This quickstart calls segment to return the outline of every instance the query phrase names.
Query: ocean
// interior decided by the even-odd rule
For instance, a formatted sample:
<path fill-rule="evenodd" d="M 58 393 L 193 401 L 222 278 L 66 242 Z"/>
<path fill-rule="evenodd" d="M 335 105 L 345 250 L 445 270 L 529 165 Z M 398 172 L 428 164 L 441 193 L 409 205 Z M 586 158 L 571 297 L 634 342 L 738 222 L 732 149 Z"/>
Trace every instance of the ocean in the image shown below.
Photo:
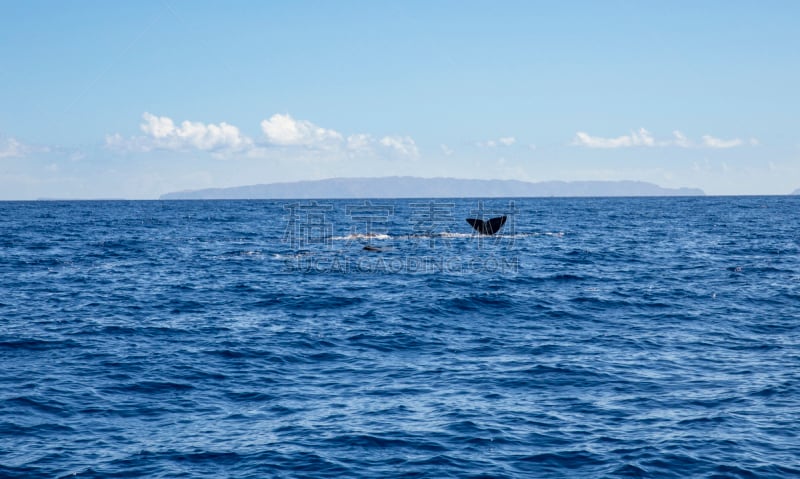
<path fill-rule="evenodd" d="M 0 208 L 0 477 L 417 478 L 787 478 L 800 474 L 800 197 L 427 199 L 303 201 L 81 201 L 1 202 Z M 477 236 L 464 219 L 504 215 L 509 219 L 497 236 Z"/>

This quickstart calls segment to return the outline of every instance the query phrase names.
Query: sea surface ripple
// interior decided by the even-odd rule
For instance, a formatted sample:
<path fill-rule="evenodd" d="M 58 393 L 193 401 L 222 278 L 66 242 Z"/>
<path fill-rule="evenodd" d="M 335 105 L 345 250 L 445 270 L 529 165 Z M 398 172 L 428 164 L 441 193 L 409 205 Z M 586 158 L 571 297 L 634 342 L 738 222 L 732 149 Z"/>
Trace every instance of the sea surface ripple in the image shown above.
<path fill-rule="evenodd" d="M 317 201 L 156 201 L 2 202 L 0 210 L 0 477 L 315 478 L 335 477 L 526 478 L 531 477 L 800 478 L 800 197 L 700 197 L 678 198 Z M 506 212 L 512 218 L 497 238 L 476 237 L 463 219 L 478 211 Z"/>

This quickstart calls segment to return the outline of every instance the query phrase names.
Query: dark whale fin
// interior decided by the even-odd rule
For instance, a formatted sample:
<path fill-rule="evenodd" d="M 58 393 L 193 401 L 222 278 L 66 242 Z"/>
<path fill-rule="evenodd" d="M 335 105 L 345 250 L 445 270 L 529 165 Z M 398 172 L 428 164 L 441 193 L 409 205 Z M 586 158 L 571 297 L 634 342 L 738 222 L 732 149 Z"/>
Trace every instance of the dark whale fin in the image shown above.
<path fill-rule="evenodd" d="M 506 215 L 498 217 L 492 218 L 486 221 L 474 218 L 467 218 L 466 220 L 478 233 L 486 235 L 492 235 L 498 232 L 503 226 L 507 219 Z"/>

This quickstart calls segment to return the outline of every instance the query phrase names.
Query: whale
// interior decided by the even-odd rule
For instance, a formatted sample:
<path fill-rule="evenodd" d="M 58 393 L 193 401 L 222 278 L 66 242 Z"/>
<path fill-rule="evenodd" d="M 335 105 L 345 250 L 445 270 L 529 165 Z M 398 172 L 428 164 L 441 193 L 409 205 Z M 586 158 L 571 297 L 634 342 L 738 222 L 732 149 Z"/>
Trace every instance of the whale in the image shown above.
<path fill-rule="evenodd" d="M 498 232 L 502 228 L 508 218 L 504 215 L 504 216 L 495 217 L 485 221 L 481 219 L 473 218 L 467 218 L 466 222 L 470 224 L 478 233 L 485 235 L 492 235 Z"/>

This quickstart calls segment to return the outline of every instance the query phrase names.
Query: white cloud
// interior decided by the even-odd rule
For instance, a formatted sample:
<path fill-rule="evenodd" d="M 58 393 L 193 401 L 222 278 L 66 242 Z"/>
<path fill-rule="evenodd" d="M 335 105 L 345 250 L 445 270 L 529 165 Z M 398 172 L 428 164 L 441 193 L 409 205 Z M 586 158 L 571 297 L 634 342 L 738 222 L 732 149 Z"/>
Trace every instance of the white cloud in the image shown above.
<path fill-rule="evenodd" d="M 512 145 L 516 142 L 516 138 L 512 136 L 508 136 L 506 137 L 502 137 L 495 139 L 491 139 L 484 142 L 478 142 L 477 146 L 484 148 L 493 148 L 501 146 L 507 147 Z"/>
<path fill-rule="evenodd" d="M 150 136 L 159 147 L 169 149 L 183 149 L 192 148 L 202 150 L 209 150 L 228 149 L 237 150 L 252 145 L 252 140 L 242 135 L 238 128 L 223 122 L 218 125 L 187 121 L 182 122 L 180 127 L 175 127 L 172 120 L 167 117 L 157 117 L 149 113 L 144 113 L 142 118 L 146 121 L 141 126 L 142 131 Z"/>
<path fill-rule="evenodd" d="M 402 157 L 415 158 L 420 155 L 415 142 L 410 136 L 384 136 L 379 140 L 369 134 L 358 133 L 345 137 L 337 131 L 321 127 L 307 120 L 297 120 L 287 114 L 275 114 L 260 123 L 264 138 L 254 140 L 241 133 L 238 127 L 226 123 L 212 124 L 184 121 L 178 127 L 171 118 L 144 113 L 140 129 L 144 135 L 125 137 L 117 133 L 106 136 L 106 147 L 113 150 L 143 152 L 158 150 L 181 151 L 206 151 L 217 157 L 227 157 L 234 153 L 250 158 L 272 158 L 279 151 L 282 158 L 334 160 L 352 157 L 356 154 L 383 157 Z"/>
<path fill-rule="evenodd" d="M 672 132 L 673 138 L 669 140 L 657 141 L 648 130 L 641 128 L 639 130 L 623 136 L 608 138 L 591 136 L 584 132 L 577 132 L 573 140 L 572 145 L 590 148 L 618 148 L 641 147 L 672 147 L 691 148 L 695 147 L 712 148 L 731 148 L 745 145 L 744 141 L 738 138 L 727 140 L 716 138 L 710 135 L 704 135 L 700 143 L 693 142 L 677 129 Z M 757 139 L 751 137 L 749 144 L 756 147 L 759 143 Z"/>
<path fill-rule="evenodd" d="M 0 159 L 9 158 L 23 158 L 36 153 L 46 153 L 54 151 L 50 147 L 26 144 L 12 137 L 5 137 L 0 134 Z"/>
<path fill-rule="evenodd" d="M 625 135 L 613 138 L 607 138 L 591 136 L 584 132 L 577 132 L 573 142 L 574 145 L 592 148 L 618 148 L 639 146 L 648 147 L 655 146 L 655 141 L 651 133 L 644 128 L 640 128 L 637 132 L 631 132 L 630 135 Z"/>
<path fill-rule="evenodd" d="M 215 152 L 219 153 L 225 151 L 231 152 L 247 150 L 253 146 L 253 140 L 242 134 L 237 127 L 224 122 L 217 124 L 205 124 L 200 122 L 184 121 L 177 127 L 170 117 L 161 117 L 145 112 L 142 116 L 144 122 L 139 126 L 145 136 L 125 138 L 118 134 L 106 135 L 106 146 L 110 148 L 136 151 L 169 150 L 179 151 L 194 150 Z"/>
<path fill-rule="evenodd" d="M 703 146 L 710 148 L 720 149 L 731 148 L 741 146 L 744 142 L 740 139 L 737 138 L 729 140 L 725 140 L 708 135 L 704 135 L 702 138 L 702 142 Z"/>
<path fill-rule="evenodd" d="M 673 135 L 674 139 L 673 142 L 675 146 L 687 148 L 692 146 L 691 142 L 684 134 L 677 130 L 673 130 Z"/>
<path fill-rule="evenodd" d="M 5 158 L 17 158 L 24 157 L 29 151 L 29 147 L 20 142 L 14 138 L 10 137 L 6 138 L 0 138 L 0 159 Z"/>
<path fill-rule="evenodd" d="M 136 143 L 133 138 L 131 139 L 125 139 L 122 135 L 118 133 L 108 134 L 105 137 L 105 144 L 106 148 L 114 150 L 138 150 L 142 149 Z"/>
<path fill-rule="evenodd" d="M 305 146 L 312 147 L 331 146 L 342 141 L 344 136 L 333 130 L 320 127 L 306 120 L 296 120 L 287 114 L 275 114 L 267 120 L 261 121 L 261 128 L 269 143 L 274 145 L 283 146 Z"/>
<path fill-rule="evenodd" d="M 167 117 L 158 117 L 147 112 L 145 112 L 142 116 L 145 121 L 146 122 L 140 125 L 140 129 L 145 133 L 159 139 L 168 137 L 175 132 L 175 128 L 173 120 Z"/>
<path fill-rule="evenodd" d="M 411 158 L 417 158 L 419 155 L 418 149 L 413 139 L 408 136 L 384 136 L 380 141 L 381 145 L 393 151 L 397 154 Z"/>
<path fill-rule="evenodd" d="M 371 135 L 365 134 L 354 134 L 347 137 L 347 143 L 346 145 L 348 150 L 357 151 L 361 151 L 370 149 L 371 145 L 375 142 Z"/>
<path fill-rule="evenodd" d="M 445 156 L 451 156 L 454 152 L 454 150 L 449 147 L 449 146 L 445 144 L 440 144 L 440 148 L 442 152 Z"/>

